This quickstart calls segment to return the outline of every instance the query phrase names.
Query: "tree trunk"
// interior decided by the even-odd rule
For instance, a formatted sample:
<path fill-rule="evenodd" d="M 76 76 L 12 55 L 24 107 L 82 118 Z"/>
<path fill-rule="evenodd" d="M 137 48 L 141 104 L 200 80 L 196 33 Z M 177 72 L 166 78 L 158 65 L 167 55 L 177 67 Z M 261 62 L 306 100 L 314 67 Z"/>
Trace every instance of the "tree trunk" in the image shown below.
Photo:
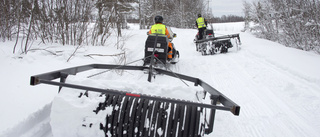
<path fill-rule="evenodd" d="M 33 23 L 34 13 L 35 0 L 33 0 L 32 5 L 31 16 L 30 17 L 28 30 L 27 35 L 26 41 L 24 49 L 24 53 L 27 54 L 28 49 L 28 45 L 30 37 L 32 27 Z"/>
<path fill-rule="evenodd" d="M 16 11 L 18 17 L 18 21 L 17 24 L 18 28 L 17 32 L 16 41 L 13 49 L 13 53 L 15 53 L 16 47 L 19 39 L 20 29 L 20 17 L 22 9 L 22 5 L 20 1 L 19 0 L 19 4 L 18 4 L 20 7 L 18 11 Z"/>

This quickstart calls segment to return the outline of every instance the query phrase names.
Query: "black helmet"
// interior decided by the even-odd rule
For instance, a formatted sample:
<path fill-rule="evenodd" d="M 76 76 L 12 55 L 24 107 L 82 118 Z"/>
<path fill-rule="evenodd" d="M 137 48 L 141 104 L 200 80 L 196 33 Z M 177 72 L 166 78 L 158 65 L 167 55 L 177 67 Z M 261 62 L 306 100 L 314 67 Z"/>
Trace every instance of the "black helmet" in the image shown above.
<path fill-rule="evenodd" d="M 158 14 L 155 18 L 155 23 L 162 23 L 163 21 L 163 17 L 159 15 Z"/>
<path fill-rule="evenodd" d="M 201 17 L 201 14 L 198 14 L 198 17 Z"/>

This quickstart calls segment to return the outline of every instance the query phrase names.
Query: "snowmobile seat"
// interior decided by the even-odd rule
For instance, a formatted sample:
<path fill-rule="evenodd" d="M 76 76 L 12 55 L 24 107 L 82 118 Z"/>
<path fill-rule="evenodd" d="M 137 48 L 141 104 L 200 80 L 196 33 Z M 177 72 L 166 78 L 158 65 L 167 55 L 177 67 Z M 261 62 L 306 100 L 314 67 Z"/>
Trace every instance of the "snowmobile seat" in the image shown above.
<path fill-rule="evenodd" d="M 205 31 L 205 35 L 210 37 L 214 37 L 214 31 L 212 29 L 208 29 Z"/>
<path fill-rule="evenodd" d="M 169 42 L 168 38 L 164 35 L 156 35 L 150 34 L 152 35 L 149 35 L 146 41 L 145 46 L 145 57 L 144 64 L 149 64 L 151 58 L 150 58 L 153 54 L 154 51 L 154 56 L 158 58 L 156 61 L 160 61 L 159 60 L 164 64 L 166 64 L 168 51 L 168 42 Z"/>

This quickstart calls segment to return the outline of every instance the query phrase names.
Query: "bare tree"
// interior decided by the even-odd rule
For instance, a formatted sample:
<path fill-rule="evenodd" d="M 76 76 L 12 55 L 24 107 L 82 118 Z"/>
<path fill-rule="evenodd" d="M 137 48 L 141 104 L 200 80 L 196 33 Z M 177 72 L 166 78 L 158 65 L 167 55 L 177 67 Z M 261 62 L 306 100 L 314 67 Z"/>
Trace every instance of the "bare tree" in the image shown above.
<path fill-rule="evenodd" d="M 194 23 L 198 13 L 201 13 L 206 16 L 210 16 L 212 15 L 211 10 L 207 7 L 208 1 L 204 0 L 180 0 L 176 1 L 168 0 L 139 0 L 139 16 L 140 28 L 145 28 L 145 27 L 149 28 L 150 26 L 154 24 L 154 20 L 153 20 L 156 15 L 160 15 L 164 17 L 165 19 L 165 24 L 172 26 L 183 28 L 190 28 L 194 27 Z"/>
<path fill-rule="evenodd" d="M 29 45 L 30 43 L 28 42 L 32 40 L 31 36 L 32 38 L 32 30 L 31 30 L 33 25 L 34 19 L 35 6 L 36 0 L 33 0 L 32 3 L 31 13 L 28 25 L 28 28 L 26 36 L 26 40 L 24 48 L 23 53 L 27 54 Z"/>
<path fill-rule="evenodd" d="M 16 47 L 18 43 L 20 32 L 21 17 L 20 14 L 21 16 L 22 6 L 22 5 L 20 1 L 18 2 L 17 3 L 17 8 L 18 6 L 16 14 L 17 18 L 17 30 L 16 41 L 13 49 L 13 53 L 15 53 Z"/>

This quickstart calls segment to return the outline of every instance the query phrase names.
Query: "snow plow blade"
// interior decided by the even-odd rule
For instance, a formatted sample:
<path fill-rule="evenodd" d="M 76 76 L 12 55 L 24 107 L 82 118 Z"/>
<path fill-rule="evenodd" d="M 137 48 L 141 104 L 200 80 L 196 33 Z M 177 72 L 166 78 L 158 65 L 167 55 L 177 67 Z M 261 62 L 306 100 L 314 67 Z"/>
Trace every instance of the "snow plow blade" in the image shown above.
<path fill-rule="evenodd" d="M 213 130 L 214 121 L 216 110 L 228 111 L 237 116 L 240 114 L 240 106 L 200 79 L 176 73 L 174 74 L 168 71 L 156 68 L 153 69 L 159 73 L 191 82 L 196 86 L 201 86 L 206 93 L 209 93 L 211 102 L 210 104 L 164 97 L 147 95 L 145 94 L 137 94 L 128 92 L 109 89 L 103 89 L 92 87 L 66 83 L 67 75 L 75 75 L 78 73 L 94 69 L 110 69 L 133 70 L 141 70 L 149 69 L 148 67 L 140 66 L 126 66 L 118 65 L 96 64 L 90 64 L 51 72 L 33 76 L 31 76 L 30 85 L 46 84 L 58 86 L 60 91 L 62 87 L 66 87 L 71 88 L 101 93 L 106 95 L 105 102 L 99 104 L 96 110 L 93 111 L 97 113 L 105 107 L 113 107 L 112 115 L 106 115 L 106 123 L 100 125 L 100 129 L 109 134 L 124 136 L 148 136 L 158 135 L 154 129 L 161 129 L 163 134 L 161 135 L 172 136 L 202 136 L 211 133 Z M 60 79 L 60 81 L 52 81 L 56 79 Z M 121 131 L 127 131 L 125 134 Z M 122 109 L 118 109 L 120 105 Z M 112 125 L 103 127 L 105 126 L 102 125 Z"/>

